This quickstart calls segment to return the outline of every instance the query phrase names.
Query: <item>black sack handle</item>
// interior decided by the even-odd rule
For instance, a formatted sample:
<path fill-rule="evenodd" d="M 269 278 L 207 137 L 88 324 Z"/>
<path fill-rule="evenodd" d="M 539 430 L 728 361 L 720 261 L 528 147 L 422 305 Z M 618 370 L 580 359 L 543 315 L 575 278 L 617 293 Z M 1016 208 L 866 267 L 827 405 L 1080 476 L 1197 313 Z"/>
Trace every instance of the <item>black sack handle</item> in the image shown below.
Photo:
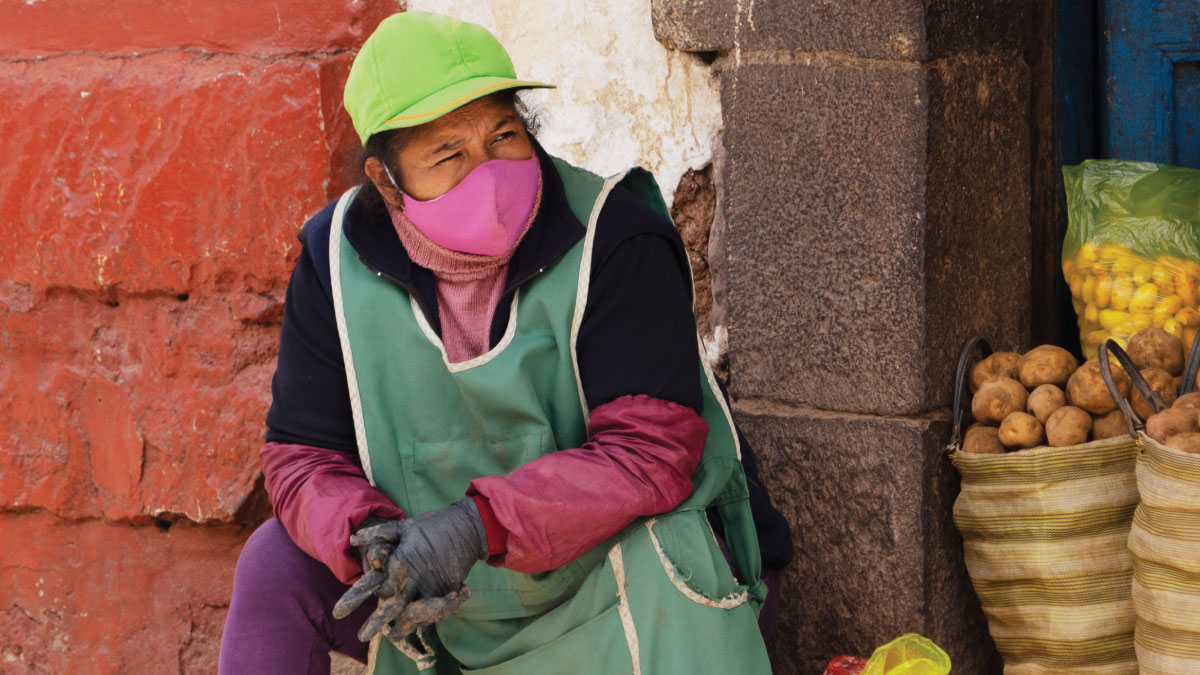
<path fill-rule="evenodd" d="M 1136 366 L 1123 348 L 1113 340 L 1110 339 L 1098 346 L 1098 362 L 1104 382 L 1111 396 L 1125 416 L 1130 435 L 1136 439 L 1138 427 L 1142 426 L 1142 421 L 1133 410 L 1130 404 L 1120 393 L 1112 376 L 1111 365 L 1108 355 L 1110 351 L 1119 361 L 1134 387 L 1136 387 L 1156 413 L 1161 411 L 1167 407 L 1160 395 L 1151 388 Z"/>
<path fill-rule="evenodd" d="M 976 347 L 981 349 L 984 359 L 993 353 L 991 346 L 985 339 L 978 337 L 971 337 L 965 343 L 960 353 L 957 364 L 954 385 L 952 417 L 952 435 L 946 450 L 950 452 L 956 451 L 962 439 L 963 408 L 962 403 L 963 391 L 966 386 L 966 380 L 969 368 L 970 358 Z"/>
<path fill-rule="evenodd" d="M 1179 395 L 1184 395 L 1193 391 L 1196 381 L 1197 373 L 1200 368 L 1200 339 L 1194 339 L 1186 364 L 1182 382 L 1180 386 Z"/>

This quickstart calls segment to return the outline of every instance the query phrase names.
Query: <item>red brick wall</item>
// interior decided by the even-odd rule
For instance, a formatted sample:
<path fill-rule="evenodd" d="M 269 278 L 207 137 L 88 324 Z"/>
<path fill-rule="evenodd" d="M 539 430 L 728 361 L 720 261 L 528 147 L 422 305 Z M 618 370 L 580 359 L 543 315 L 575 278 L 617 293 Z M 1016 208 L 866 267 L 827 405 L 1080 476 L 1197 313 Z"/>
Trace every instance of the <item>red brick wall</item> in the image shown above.
<path fill-rule="evenodd" d="M 237 555 L 246 536 L 264 515 L 258 457 L 287 279 L 298 250 L 296 234 L 304 219 L 352 182 L 357 144 L 340 104 L 342 84 L 355 47 L 398 4 L 391 0 L 212 0 L 181 2 L 154 0 L 0 0 L 0 414 L 0 673 L 213 673 Z"/>

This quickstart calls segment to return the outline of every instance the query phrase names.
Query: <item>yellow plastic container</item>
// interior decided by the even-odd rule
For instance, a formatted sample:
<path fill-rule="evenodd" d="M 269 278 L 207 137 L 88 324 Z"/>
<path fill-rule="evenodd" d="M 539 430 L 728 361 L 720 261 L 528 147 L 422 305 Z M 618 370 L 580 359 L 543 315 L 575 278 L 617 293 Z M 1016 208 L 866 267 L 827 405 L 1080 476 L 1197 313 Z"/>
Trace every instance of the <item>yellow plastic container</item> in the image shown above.
<path fill-rule="evenodd" d="M 951 663 L 948 655 L 933 642 L 918 634 L 910 633 L 902 636 L 876 649 L 860 675 L 948 675 L 951 671 Z"/>

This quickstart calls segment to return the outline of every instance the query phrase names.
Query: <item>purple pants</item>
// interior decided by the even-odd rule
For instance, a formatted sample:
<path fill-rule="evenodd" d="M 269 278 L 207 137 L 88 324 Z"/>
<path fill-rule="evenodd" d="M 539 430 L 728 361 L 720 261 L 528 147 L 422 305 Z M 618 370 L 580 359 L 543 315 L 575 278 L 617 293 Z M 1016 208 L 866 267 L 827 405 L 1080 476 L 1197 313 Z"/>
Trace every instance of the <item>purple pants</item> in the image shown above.
<path fill-rule="evenodd" d="M 337 600 L 347 589 L 324 564 L 310 557 L 295 545 L 280 522 L 273 517 L 257 529 L 248 540 L 237 562 L 232 598 L 222 638 L 219 665 L 219 675 L 301 675 L 329 675 L 331 650 L 366 663 L 368 644 L 357 640 L 357 631 L 376 606 L 373 598 L 343 620 L 334 620 L 330 612 Z M 769 570 L 763 575 L 770 591 L 758 619 L 765 639 L 769 639 L 776 622 L 780 595 L 778 570 Z"/>
<path fill-rule="evenodd" d="M 375 600 L 370 599 L 356 611 L 342 620 L 335 620 L 331 614 L 333 606 L 348 587 L 340 582 L 324 564 L 307 555 L 295 545 L 278 519 L 272 518 L 257 529 L 248 540 L 237 562 L 232 598 L 222 638 L 219 665 L 219 675 L 255 674 L 328 675 L 331 669 L 329 651 L 336 651 L 365 663 L 369 644 L 358 641 L 357 631 L 375 608 Z"/>

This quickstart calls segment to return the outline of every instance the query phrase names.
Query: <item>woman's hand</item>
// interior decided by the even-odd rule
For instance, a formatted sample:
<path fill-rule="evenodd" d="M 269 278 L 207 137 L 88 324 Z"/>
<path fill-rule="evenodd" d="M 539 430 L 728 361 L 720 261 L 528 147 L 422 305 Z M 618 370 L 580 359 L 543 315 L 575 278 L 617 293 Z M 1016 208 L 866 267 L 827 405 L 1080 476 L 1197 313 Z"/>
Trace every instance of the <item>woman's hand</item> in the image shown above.
<path fill-rule="evenodd" d="M 471 592 L 462 583 L 475 563 L 486 558 L 488 553 L 486 533 L 473 498 L 466 498 L 447 507 L 424 513 L 404 521 L 386 521 L 362 528 L 351 537 L 351 544 L 362 548 L 366 574 L 338 600 L 334 610 L 334 617 L 345 617 L 373 593 L 380 598 L 379 606 L 359 631 L 359 638 L 366 642 L 391 622 L 397 622 L 388 632 L 391 639 L 399 639 L 419 628 L 433 623 L 452 614 Z M 376 565 L 388 547 L 392 547 L 386 566 Z"/>
<path fill-rule="evenodd" d="M 351 543 L 356 546 L 364 572 L 363 576 L 339 599 L 333 610 L 334 618 L 341 619 L 353 612 L 387 580 L 386 565 L 399 540 L 394 527 L 379 527 L 390 524 L 394 525 L 403 521 L 378 518 L 368 518 L 352 536 Z M 356 541 L 354 538 L 369 531 L 373 533 Z"/>

